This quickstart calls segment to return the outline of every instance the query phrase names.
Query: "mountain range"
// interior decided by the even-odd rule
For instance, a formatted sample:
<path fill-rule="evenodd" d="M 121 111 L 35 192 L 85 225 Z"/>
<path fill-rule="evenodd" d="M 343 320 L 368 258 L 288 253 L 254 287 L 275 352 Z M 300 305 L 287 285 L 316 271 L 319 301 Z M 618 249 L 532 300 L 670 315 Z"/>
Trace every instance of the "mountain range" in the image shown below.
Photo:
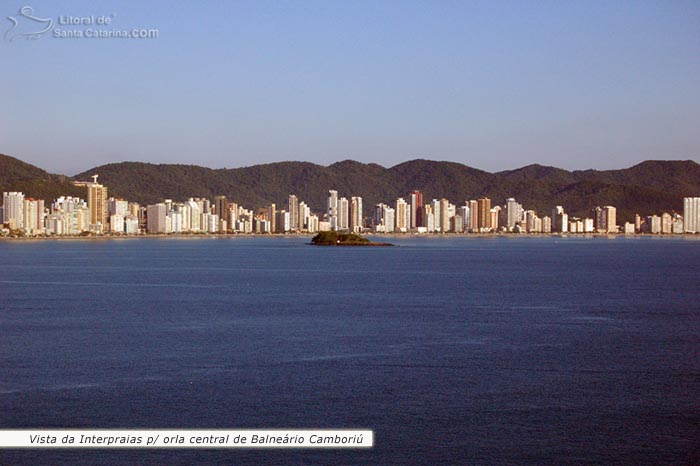
<path fill-rule="evenodd" d="M 377 202 L 394 203 L 398 197 L 405 197 L 414 189 L 422 190 L 426 204 L 431 199 L 444 197 L 461 206 L 466 200 L 486 196 L 492 199 L 492 205 L 503 204 L 508 197 L 514 197 L 527 209 L 534 209 L 541 215 L 549 215 L 554 205 L 562 205 L 570 215 L 585 216 L 596 205 L 613 205 L 617 207 L 619 221 L 630 221 L 637 212 L 643 215 L 668 211 L 682 212 L 684 196 L 700 196 L 700 165 L 693 161 L 646 161 L 626 169 L 601 171 L 595 170 L 571 171 L 535 164 L 512 170 L 491 173 L 457 163 L 418 159 L 405 162 L 389 168 L 347 160 L 324 166 L 307 162 L 279 162 L 232 169 L 214 169 L 193 165 L 130 162 L 114 163 L 96 167 L 71 177 L 53 174 L 9 156 L 0 154 L 0 191 L 23 191 L 28 196 L 50 200 L 60 195 L 76 195 L 85 198 L 85 189 L 73 187 L 72 180 L 90 180 L 90 175 L 99 174 L 99 182 L 109 188 L 109 194 L 144 204 L 159 202 L 165 199 L 184 200 L 190 197 L 210 197 L 224 195 L 244 206 L 254 209 L 274 202 L 283 209 L 290 193 L 295 194 L 317 212 L 324 212 L 329 189 L 336 189 L 340 196 L 363 196 L 365 216 Z"/>

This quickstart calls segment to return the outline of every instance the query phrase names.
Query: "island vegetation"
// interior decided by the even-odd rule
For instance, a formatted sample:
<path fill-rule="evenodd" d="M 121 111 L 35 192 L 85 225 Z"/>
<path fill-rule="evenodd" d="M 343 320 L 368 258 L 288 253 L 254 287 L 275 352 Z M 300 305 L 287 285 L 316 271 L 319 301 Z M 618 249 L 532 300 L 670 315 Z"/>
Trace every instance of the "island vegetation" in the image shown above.
<path fill-rule="evenodd" d="M 323 231 L 314 236 L 311 241 L 311 245 L 324 246 L 393 246 L 389 243 L 377 242 L 373 242 L 366 238 L 356 234 L 350 233 L 345 233 L 333 231 Z"/>

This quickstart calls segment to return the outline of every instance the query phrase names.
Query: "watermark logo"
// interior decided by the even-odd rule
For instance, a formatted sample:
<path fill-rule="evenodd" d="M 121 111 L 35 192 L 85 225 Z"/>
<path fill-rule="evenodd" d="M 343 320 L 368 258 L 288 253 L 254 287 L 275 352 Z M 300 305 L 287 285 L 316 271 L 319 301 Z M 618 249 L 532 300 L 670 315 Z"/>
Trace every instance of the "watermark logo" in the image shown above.
<path fill-rule="evenodd" d="M 4 39 L 11 42 L 19 39 L 34 40 L 38 39 L 43 35 L 53 29 L 54 21 L 50 18 L 43 19 L 35 16 L 32 6 L 25 6 L 19 9 L 18 16 L 8 16 L 7 18 L 12 24 L 5 34 Z"/>
<path fill-rule="evenodd" d="M 114 27 L 113 23 L 116 17 L 115 13 L 97 16 L 93 15 L 60 15 L 55 18 L 42 18 L 35 16 L 34 9 L 30 6 L 21 7 L 18 14 L 7 17 L 11 24 L 4 34 L 4 39 L 9 42 L 13 42 L 19 39 L 36 40 L 44 36 L 56 39 L 153 39 L 158 38 L 160 31 L 156 28 L 122 28 Z"/>

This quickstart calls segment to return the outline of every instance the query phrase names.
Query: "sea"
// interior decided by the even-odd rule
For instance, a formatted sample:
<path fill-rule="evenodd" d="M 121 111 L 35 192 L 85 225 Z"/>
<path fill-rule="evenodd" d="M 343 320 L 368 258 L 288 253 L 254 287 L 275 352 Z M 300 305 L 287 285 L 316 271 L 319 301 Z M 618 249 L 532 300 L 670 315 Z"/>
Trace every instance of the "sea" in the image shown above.
<path fill-rule="evenodd" d="M 353 428 L 374 430 L 374 448 L 362 450 L 0 450 L 0 465 L 172 464 L 465 465 L 490 464 L 700 464 L 700 239 L 647 237 L 407 237 L 373 238 L 394 243 L 396 247 L 314 247 L 307 237 L 228 237 L 0 241 L 0 428 L 256 429 L 261 428 Z"/>

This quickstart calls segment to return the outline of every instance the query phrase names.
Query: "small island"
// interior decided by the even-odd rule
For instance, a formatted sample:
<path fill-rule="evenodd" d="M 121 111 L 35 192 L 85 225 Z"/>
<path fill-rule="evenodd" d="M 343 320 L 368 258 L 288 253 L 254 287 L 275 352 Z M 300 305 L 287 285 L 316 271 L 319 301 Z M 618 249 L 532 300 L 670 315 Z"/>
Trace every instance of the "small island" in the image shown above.
<path fill-rule="evenodd" d="M 394 246 L 390 243 L 378 242 L 373 242 L 368 239 L 356 234 L 350 233 L 341 233 L 334 231 L 325 231 L 319 233 L 313 237 L 310 244 L 318 246 Z"/>

